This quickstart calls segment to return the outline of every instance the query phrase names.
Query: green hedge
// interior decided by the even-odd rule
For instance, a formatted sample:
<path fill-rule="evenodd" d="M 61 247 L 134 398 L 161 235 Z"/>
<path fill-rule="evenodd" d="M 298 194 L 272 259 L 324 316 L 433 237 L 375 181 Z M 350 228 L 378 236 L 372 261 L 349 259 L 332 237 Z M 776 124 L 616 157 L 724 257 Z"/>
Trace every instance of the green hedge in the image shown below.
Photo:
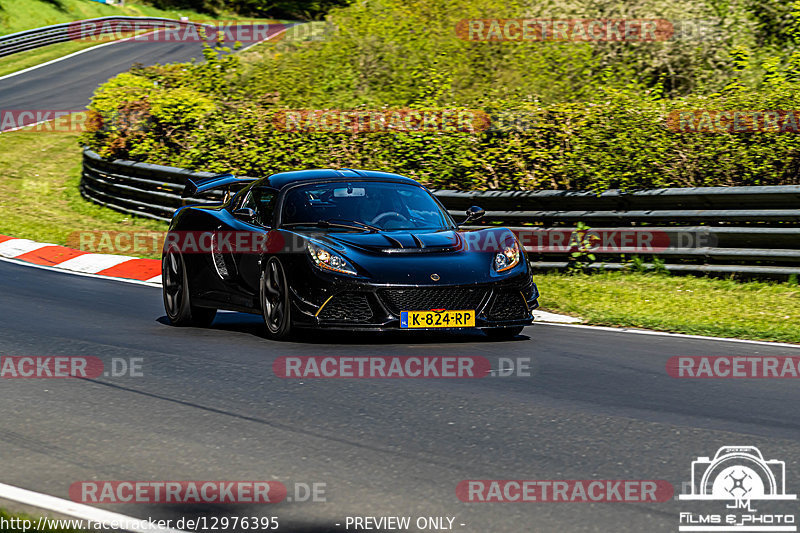
<path fill-rule="evenodd" d="M 535 14 L 517 0 L 371 0 L 331 11 L 322 39 L 258 47 L 244 57 L 220 56 L 207 48 L 205 63 L 138 68 L 114 78 L 98 90 L 90 107 L 101 117 L 80 140 L 104 156 L 179 166 L 196 170 L 228 171 L 257 176 L 290 169 L 322 167 L 349 167 L 392 171 L 409 175 L 435 188 L 476 189 L 586 189 L 799 184 L 800 137 L 792 133 L 674 133 L 665 126 L 670 111 L 689 109 L 744 110 L 800 109 L 800 53 L 796 52 L 800 1 L 792 14 L 781 2 L 767 2 L 774 10 L 754 18 L 754 4 L 746 0 L 728 2 L 724 13 L 717 1 L 645 0 L 634 10 L 590 1 L 580 14 L 556 0 L 545 1 Z M 651 17 L 659 15 L 675 18 L 719 17 L 714 39 L 663 43 L 468 43 L 455 37 L 455 22 L 464 18 L 488 16 L 501 17 Z M 473 133 L 289 133 L 273 126 L 273 116 L 285 108 L 375 109 L 380 107 L 480 109 L 496 120 L 509 117 L 511 125 Z"/>
<path fill-rule="evenodd" d="M 666 115 L 673 109 L 800 109 L 800 92 L 786 89 L 759 93 L 739 89 L 711 98 L 685 98 L 669 100 L 644 100 L 626 92 L 609 93 L 603 102 L 484 108 L 490 116 L 520 119 L 506 128 L 476 133 L 290 133 L 274 127 L 272 118 L 280 108 L 269 102 L 217 97 L 214 91 L 169 82 L 170 68 L 145 72 L 121 74 L 98 91 L 92 107 L 106 118 L 83 136 L 81 141 L 105 157 L 137 160 L 198 170 L 227 171 L 256 176 L 297 168 L 346 167 L 393 171 L 412 176 L 432 187 L 463 189 L 571 189 L 644 188 L 733 185 L 773 185 L 799 183 L 800 136 L 790 133 L 673 133 L 666 126 Z M 150 78 L 156 74 L 161 81 L 156 87 Z"/>

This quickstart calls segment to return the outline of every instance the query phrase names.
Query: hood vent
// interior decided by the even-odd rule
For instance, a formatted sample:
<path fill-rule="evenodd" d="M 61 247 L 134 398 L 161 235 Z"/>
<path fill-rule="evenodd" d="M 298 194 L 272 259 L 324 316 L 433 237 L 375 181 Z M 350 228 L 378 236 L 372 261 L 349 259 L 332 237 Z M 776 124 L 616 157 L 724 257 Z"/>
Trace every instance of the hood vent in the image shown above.
<path fill-rule="evenodd" d="M 398 240 L 383 233 L 380 234 L 385 238 L 393 245 L 399 248 L 404 248 L 403 243 Z"/>
<path fill-rule="evenodd" d="M 462 237 L 456 232 L 451 230 L 428 232 L 421 231 L 393 231 L 366 233 L 329 233 L 323 239 L 348 246 L 353 246 L 361 249 L 380 253 L 393 254 L 444 253 L 460 250 L 462 246 Z"/>

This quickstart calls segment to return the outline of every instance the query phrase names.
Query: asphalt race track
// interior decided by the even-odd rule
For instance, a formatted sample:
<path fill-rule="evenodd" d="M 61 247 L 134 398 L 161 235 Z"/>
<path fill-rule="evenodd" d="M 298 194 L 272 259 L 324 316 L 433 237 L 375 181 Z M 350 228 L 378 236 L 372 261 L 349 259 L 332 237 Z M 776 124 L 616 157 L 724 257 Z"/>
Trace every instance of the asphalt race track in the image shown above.
<path fill-rule="evenodd" d="M 0 79 L 0 110 L 81 110 L 87 106 L 96 88 L 111 77 L 128 70 L 136 63 L 147 65 L 159 63 L 184 62 L 194 59 L 202 59 L 202 44 L 198 42 L 166 42 L 129 40 L 92 48 L 74 56 L 16 75 Z M 282 24 L 276 24 L 270 28 L 269 35 L 273 36 L 287 26 Z M 233 42 L 226 41 L 225 45 L 232 46 Z M 246 24 L 243 28 L 253 27 Z"/>
<path fill-rule="evenodd" d="M 453 517 L 453 530 L 468 533 L 507 532 L 678 532 L 679 512 L 698 509 L 676 499 L 661 503 L 463 503 L 455 493 L 459 481 L 474 479 L 588 480 L 593 479 L 667 480 L 679 493 L 697 456 L 712 456 L 721 445 L 758 446 L 766 457 L 786 461 L 786 492 L 800 492 L 800 393 L 795 379 L 679 380 L 668 376 L 664 365 L 671 356 L 800 355 L 800 348 L 629 333 L 537 324 L 513 341 L 493 342 L 476 332 L 457 335 L 342 335 L 307 333 L 297 342 L 275 343 L 261 337 L 261 317 L 222 312 L 209 329 L 171 328 L 164 315 L 160 289 L 50 271 L 0 260 L 0 356 L 84 356 L 142 362 L 142 375 L 80 379 L 0 379 L 0 398 L 4 415 L 0 421 L 0 482 L 67 499 L 72 483 L 95 480 L 275 480 L 287 486 L 293 499 L 295 484 L 324 483 L 324 500 L 237 506 L 120 504 L 98 506 L 139 518 L 278 516 L 281 531 L 314 533 L 346 531 L 347 516 Z M 98 84 L 137 63 L 187 61 L 201 55 L 199 43 L 125 42 L 106 46 L 0 81 L 0 110 L 67 110 L 84 108 Z M 483 356 L 497 369 L 501 358 L 530 358 L 530 376 L 462 379 L 281 379 L 272 372 L 275 358 L 295 355 L 452 355 Z M 796 514 L 797 501 L 770 508 Z"/>
<path fill-rule="evenodd" d="M 451 516 L 456 531 L 639 532 L 676 532 L 682 503 L 463 503 L 456 498 L 455 485 L 466 479 L 665 479 L 679 489 L 689 478 L 691 461 L 724 445 L 758 445 L 766 457 L 786 460 L 787 492 L 800 488 L 800 412 L 796 409 L 800 396 L 795 380 L 677 380 L 666 375 L 665 360 L 674 355 L 800 355 L 800 348 L 632 334 L 540 324 L 528 327 L 517 341 L 493 342 L 478 334 L 447 336 L 307 335 L 309 342 L 274 343 L 261 338 L 259 316 L 222 313 L 209 330 L 167 326 L 158 288 L 64 274 L 0 261 L 0 354 L 7 356 L 81 356 L 142 358 L 142 376 L 88 379 L 2 379 L 0 397 L 5 415 L 0 423 L 3 482 L 67 499 L 71 483 L 87 480 L 278 480 L 292 489 L 294 483 L 325 483 L 325 501 L 230 507 L 129 504 L 103 507 L 136 517 L 279 516 L 282 531 L 344 531 L 346 516 Z M 531 377 L 456 379 L 278 379 L 272 372 L 272 362 L 281 355 L 481 355 L 496 365 L 499 357 L 531 357 Z"/>

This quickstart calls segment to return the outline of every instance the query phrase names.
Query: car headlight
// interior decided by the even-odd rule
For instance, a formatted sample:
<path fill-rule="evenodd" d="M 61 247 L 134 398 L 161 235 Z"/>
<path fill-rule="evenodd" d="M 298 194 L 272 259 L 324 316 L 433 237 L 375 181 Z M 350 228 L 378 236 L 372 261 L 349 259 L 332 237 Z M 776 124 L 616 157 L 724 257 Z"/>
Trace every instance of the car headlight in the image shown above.
<path fill-rule="evenodd" d="M 505 246 L 503 250 L 495 255 L 493 263 L 494 269 L 498 272 L 502 272 L 511 269 L 519 263 L 520 257 L 520 251 L 518 243 L 515 240 L 512 245 Z"/>
<path fill-rule="evenodd" d="M 354 267 L 343 257 L 332 252 L 326 249 L 308 242 L 308 251 L 314 264 L 321 269 L 346 274 L 353 275 L 357 274 Z"/>

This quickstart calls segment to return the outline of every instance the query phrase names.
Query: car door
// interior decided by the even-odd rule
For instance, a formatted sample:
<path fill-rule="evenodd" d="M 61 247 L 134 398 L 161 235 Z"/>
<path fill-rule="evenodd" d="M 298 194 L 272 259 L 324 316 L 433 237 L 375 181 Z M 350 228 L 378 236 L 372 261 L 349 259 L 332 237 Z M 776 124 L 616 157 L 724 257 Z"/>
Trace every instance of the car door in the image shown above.
<path fill-rule="evenodd" d="M 268 186 L 255 185 L 249 189 L 239 205 L 235 207 L 232 213 L 239 223 L 238 232 L 242 234 L 233 237 L 232 259 L 235 264 L 239 283 L 246 293 L 258 295 L 261 266 L 260 259 L 268 242 L 278 191 Z M 252 218 L 248 213 L 247 209 L 252 210 Z"/>

